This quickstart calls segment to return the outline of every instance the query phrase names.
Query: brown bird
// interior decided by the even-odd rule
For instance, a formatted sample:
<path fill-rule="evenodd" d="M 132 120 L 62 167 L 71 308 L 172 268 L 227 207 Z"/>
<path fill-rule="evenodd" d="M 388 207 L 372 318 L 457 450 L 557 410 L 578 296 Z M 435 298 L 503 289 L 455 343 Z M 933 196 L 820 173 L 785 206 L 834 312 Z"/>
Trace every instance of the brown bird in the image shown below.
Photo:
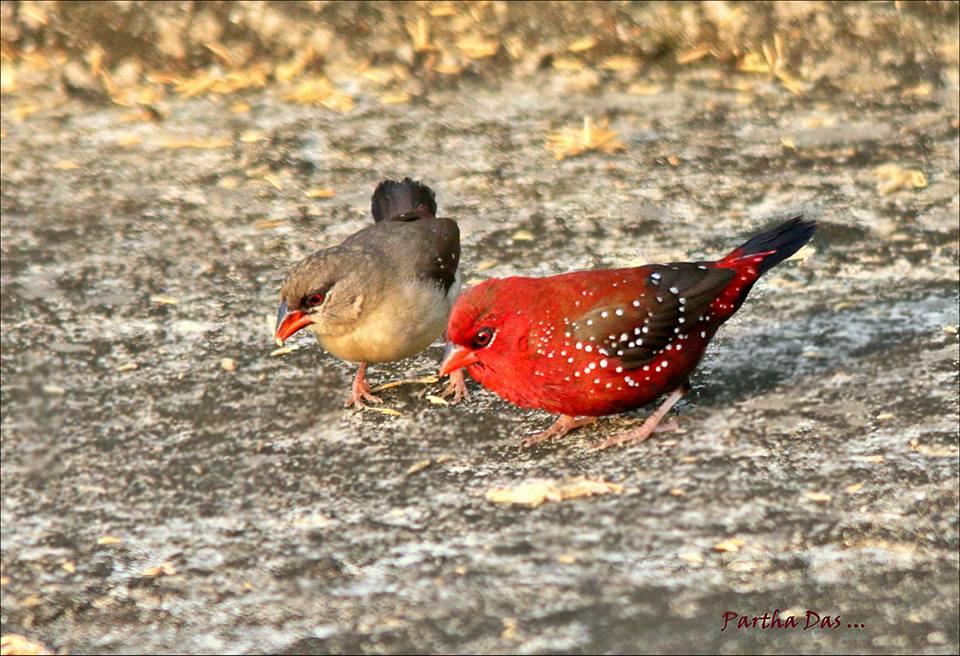
<path fill-rule="evenodd" d="M 275 337 L 279 344 L 304 327 L 312 331 L 324 349 L 340 359 L 360 363 L 346 406 L 365 407 L 364 401 L 379 403 L 381 399 L 373 395 L 364 375 L 368 363 L 396 361 L 417 354 L 443 334 L 450 310 L 461 287 L 459 229 L 454 219 L 438 218 L 434 191 L 422 183 L 406 178 L 401 182 L 386 179 L 377 186 L 371 201 L 374 224 L 355 233 L 336 246 L 317 251 L 293 266 L 282 285 Z M 451 380 L 445 394 L 453 396 L 455 402 L 467 395 L 462 373 Z"/>

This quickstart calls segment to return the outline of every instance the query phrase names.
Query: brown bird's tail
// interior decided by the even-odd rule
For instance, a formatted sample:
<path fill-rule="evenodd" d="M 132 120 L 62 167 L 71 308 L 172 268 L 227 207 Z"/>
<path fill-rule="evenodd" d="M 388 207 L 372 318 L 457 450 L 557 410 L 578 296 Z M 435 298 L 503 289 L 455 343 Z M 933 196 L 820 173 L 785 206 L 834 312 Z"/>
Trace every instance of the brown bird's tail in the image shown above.
<path fill-rule="evenodd" d="M 390 180 L 385 180 L 379 183 L 373 194 L 371 201 L 371 209 L 375 223 L 387 220 L 405 220 L 419 218 L 426 215 L 436 216 L 437 206 L 434 192 L 428 187 L 418 181 L 414 181 L 407 177 L 401 182 Z"/>

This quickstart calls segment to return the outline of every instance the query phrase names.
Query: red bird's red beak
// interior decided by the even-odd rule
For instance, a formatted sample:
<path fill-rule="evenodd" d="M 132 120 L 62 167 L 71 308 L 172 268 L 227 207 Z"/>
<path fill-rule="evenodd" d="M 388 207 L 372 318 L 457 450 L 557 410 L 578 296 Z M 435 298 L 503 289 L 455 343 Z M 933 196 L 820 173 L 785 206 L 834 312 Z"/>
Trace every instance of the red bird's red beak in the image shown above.
<path fill-rule="evenodd" d="M 443 361 L 440 366 L 439 376 L 445 376 L 459 369 L 469 366 L 478 362 L 479 358 L 475 352 L 464 347 L 458 346 L 448 343 Z"/>
<path fill-rule="evenodd" d="M 304 328 L 312 323 L 312 319 L 307 313 L 297 310 L 286 312 L 285 302 L 281 306 L 275 334 L 275 338 L 280 344 L 298 331 Z"/>

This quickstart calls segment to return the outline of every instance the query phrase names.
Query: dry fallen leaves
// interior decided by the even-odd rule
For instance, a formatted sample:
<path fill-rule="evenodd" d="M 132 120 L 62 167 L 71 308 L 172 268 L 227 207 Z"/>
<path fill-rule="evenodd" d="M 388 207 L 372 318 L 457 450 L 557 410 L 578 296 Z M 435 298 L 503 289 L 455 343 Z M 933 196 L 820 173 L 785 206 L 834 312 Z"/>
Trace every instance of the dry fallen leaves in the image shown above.
<path fill-rule="evenodd" d="M 597 37 L 592 35 L 586 36 L 576 40 L 567 47 L 568 51 L 573 52 L 580 52 L 589 50 L 593 48 L 597 45 L 598 41 Z"/>
<path fill-rule="evenodd" d="M 819 492 L 805 492 L 804 497 L 808 500 L 819 503 L 825 503 L 829 502 L 833 498 L 830 494 Z"/>
<path fill-rule="evenodd" d="M 704 561 L 703 556 L 699 552 L 691 551 L 686 551 L 678 553 L 678 557 L 686 562 L 693 564 L 702 564 Z"/>
<path fill-rule="evenodd" d="M 328 78 L 320 77 L 312 77 L 304 80 L 297 85 L 294 90 L 284 96 L 284 100 L 311 105 L 319 105 L 343 113 L 352 110 L 354 102 L 351 96 L 335 88 Z"/>
<path fill-rule="evenodd" d="M 466 35 L 458 40 L 456 44 L 458 49 L 466 56 L 471 59 L 481 59 L 489 57 L 497 53 L 500 47 L 500 43 L 474 35 Z"/>
<path fill-rule="evenodd" d="M 626 150 L 624 144 L 617 139 L 617 132 L 608 129 L 608 122 L 604 120 L 594 125 L 590 117 L 584 117 L 582 128 L 565 127 L 558 132 L 548 136 L 546 147 L 559 160 L 579 155 L 589 151 L 597 151 L 605 153 L 611 153 Z"/>
<path fill-rule="evenodd" d="M 52 653 L 46 646 L 39 642 L 30 639 L 24 636 L 16 634 L 7 634 L 0 637 L 0 653 L 3 656 L 23 655 L 27 656 L 34 655 L 43 655 Z"/>
<path fill-rule="evenodd" d="M 499 504 L 519 505 L 535 508 L 548 501 L 559 501 L 584 497 L 623 493 L 624 486 L 604 481 L 577 477 L 559 481 L 547 479 L 537 479 L 526 481 L 510 487 L 494 487 L 485 494 L 486 500 Z"/>
<path fill-rule="evenodd" d="M 157 566 L 148 568 L 143 572 L 143 576 L 147 578 L 155 578 L 163 576 L 172 576 L 176 574 L 176 570 L 172 562 L 166 561 Z"/>
<path fill-rule="evenodd" d="M 335 190 L 328 188 L 311 188 L 306 191 L 305 194 L 308 198 L 315 199 L 329 199 L 335 197 L 336 193 Z"/>
<path fill-rule="evenodd" d="M 109 535 L 105 535 L 97 539 L 97 545 L 108 546 L 119 544 L 123 542 L 121 538 Z"/>
<path fill-rule="evenodd" d="M 211 93 L 225 95 L 251 88 L 262 88 L 266 85 L 270 67 L 261 63 L 248 68 L 224 73 L 215 70 L 201 71 L 191 77 L 183 78 L 173 78 L 174 89 L 181 97 L 188 98 L 207 93 Z"/>
<path fill-rule="evenodd" d="M 762 44 L 761 51 L 747 53 L 740 61 L 737 66 L 738 70 L 748 73 L 766 74 L 772 79 L 778 79 L 782 85 L 792 93 L 799 94 L 805 91 L 806 87 L 803 82 L 797 79 L 786 70 L 783 41 L 779 34 L 775 34 L 773 38 L 773 48 L 769 47 L 766 43 Z"/>
<path fill-rule="evenodd" d="M 431 385 L 438 382 L 439 378 L 435 376 L 423 376 L 425 377 L 410 379 L 400 379 L 382 384 L 372 389 L 371 392 L 376 392 L 407 384 L 414 384 Z"/>
<path fill-rule="evenodd" d="M 720 552 L 727 552 L 736 553 L 745 543 L 744 539 L 737 538 L 730 538 L 732 539 L 725 540 L 718 543 L 713 546 L 713 550 Z"/>
<path fill-rule="evenodd" d="M 192 138 L 166 138 L 161 140 L 157 145 L 162 148 L 169 149 L 216 149 L 231 146 L 232 140 L 226 137 L 212 138 L 206 138 L 194 137 Z"/>
<path fill-rule="evenodd" d="M 390 416 L 402 416 L 401 412 L 395 409 L 375 406 L 367 406 L 363 409 L 371 411 Z"/>
<path fill-rule="evenodd" d="M 903 189 L 919 189 L 927 186 L 927 179 L 922 171 L 902 168 L 898 165 L 890 163 L 875 168 L 873 172 L 878 182 L 876 187 L 881 195 L 887 195 Z"/>

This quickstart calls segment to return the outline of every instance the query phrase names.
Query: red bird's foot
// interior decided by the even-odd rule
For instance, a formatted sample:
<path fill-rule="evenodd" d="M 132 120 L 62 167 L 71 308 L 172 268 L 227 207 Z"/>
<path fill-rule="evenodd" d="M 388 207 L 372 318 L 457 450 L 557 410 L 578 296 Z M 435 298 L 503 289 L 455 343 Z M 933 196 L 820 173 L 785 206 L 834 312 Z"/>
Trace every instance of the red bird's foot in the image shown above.
<path fill-rule="evenodd" d="M 372 403 L 382 403 L 382 399 L 372 394 L 371 389 L 365 378 L 366 363 L 362 363 L 353 381 L 351 394 L 344 406 L 362 410 L 368 406 L 362 401 L 368 401 Z"/>
<path fill-rule="evenodd" d="M 676 429 L 677 425 L 674 419 L 660 426 L 660 422 L 678 400 L 688 391 L 685 385 L 672 392 L 656 410 L 653 414 L 648 417 L 638 429 L 624 432 L 605 441 L 595 447 L 598 450 L 606 449 L 615 446 L 634 444 L 645 440 L 656 431 L 667 431 Z"/>
<path fill-rule="evenodd" d="M 442 393 L 441 398 L 452 397 L 451 404 L 455 405 L 468 397 L 468 390 L 465 381 L 465 377 L 463 369 L 459 369 L 450 373 L 448 385 Z"/>
<path fill-rule="evenodd" d="M 562 437 L 574 429 L 597 422 L 597 417 L 586 417 L 578 419 L 571 416 L 563 415 L 548 429 L 524 439 L 521 443 L 521 448 L 528 448 L 550 439 Z"/>

